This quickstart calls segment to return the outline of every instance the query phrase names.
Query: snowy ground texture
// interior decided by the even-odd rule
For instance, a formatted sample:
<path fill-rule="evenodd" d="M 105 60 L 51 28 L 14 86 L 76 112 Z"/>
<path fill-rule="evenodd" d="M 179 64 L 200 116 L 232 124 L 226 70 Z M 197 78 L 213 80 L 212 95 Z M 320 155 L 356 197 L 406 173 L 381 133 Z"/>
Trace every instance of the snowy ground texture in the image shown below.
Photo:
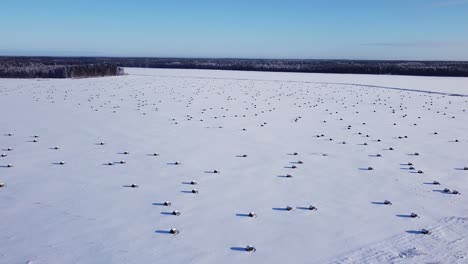
<path fill-rule="evenodd" d="M 468 263 L 468 169 L 468 103 L 468 78 L 415 77 L 184 70 L 126 69 L 127 76 L 65 80 L 26 80 L 0 79 L 0 155 L 0 182 L 5 184 L 0 190 L 0 263 L 407 263 Z M 255 253 L 245 251 L 247 244 L 256 247 Z M 172 227 L 181 232 L 175 235 L 169 233 Z M 172 206 L 163 206 L 163 201 L 170 201 Z M 309 205 L 317 207 L 316 211 L 308 210 Z M 258 217 L 247 216 L 253 210 Z M 179 217 L 170 213 L 179 210 Z M 423 228 L 431 234 L 421 234 Z"/>

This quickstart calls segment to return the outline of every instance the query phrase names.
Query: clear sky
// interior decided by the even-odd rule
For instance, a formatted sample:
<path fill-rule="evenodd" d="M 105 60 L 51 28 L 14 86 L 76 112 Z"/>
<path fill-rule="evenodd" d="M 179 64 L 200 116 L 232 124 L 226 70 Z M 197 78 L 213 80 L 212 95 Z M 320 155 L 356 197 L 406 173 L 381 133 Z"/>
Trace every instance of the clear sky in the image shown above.
<path fill-rule="evenodd" d="M 369 59 L 468 60 L 468 0 L 184 0 L 111 0 L 0 0 L 0 55 L 142 56 L 175 57 L 223 57 L 268 58 Z"/>

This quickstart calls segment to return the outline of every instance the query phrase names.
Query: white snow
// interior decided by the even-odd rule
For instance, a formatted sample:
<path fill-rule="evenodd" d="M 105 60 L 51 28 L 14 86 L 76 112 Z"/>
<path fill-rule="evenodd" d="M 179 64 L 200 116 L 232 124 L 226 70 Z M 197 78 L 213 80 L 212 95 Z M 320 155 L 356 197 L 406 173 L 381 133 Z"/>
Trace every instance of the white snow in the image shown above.
<path fill-rule="evenodd" d="M 468 263 L 468 171 L 462 170 L 468 163 L 468 78 L 382 76 L 127 68 L 127 76 L 66 80 L 38 79 L 32 80 L 0 79 L 0 153 L 8 154 L 0 160 L 0 209 L 0 263 L 381 263 Z M 443 188 L 460 191 L 461 195 L 442 193 Z M 181 232 L 175 236 L 167 232 L 174 227 Z M 244 251 L 248 244 L 256 248 L 255 252 Z M 418 233 L 423 228 L 432 232 L 428 235 Z M 306 210 L 310 205 L 317 206 L 317 211 Z M 172 207 L 163 206 L 164 201 L 171 201 Z M 413 212 L 418 214 L 418 218 L 406 217 Z M 409 170 L 408 162 L 412 162 L 415 170 Z M 391 201 L 392 205 L 382 205 L 385 200 Z M 174 210 L 180 211 L 180 216 L 172 215 Z M 255 212 L 256 217 L 248 217 L 249 212 Z M 431 185 L 438 180 L 442 185 Z M 283 210 L 290 205 L 294 210 Z"/>

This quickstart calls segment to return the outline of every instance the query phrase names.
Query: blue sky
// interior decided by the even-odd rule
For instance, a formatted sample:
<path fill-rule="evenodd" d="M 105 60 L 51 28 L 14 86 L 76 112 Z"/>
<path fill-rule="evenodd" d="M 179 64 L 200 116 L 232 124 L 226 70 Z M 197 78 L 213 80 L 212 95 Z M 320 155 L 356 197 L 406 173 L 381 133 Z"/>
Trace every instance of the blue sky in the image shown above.
<path fill-rule="evenodd" d="M 142 56 L 175 57 L 232 57 L 257 58 L 372 59 L 447 60 L 468 60 L 468 0 L 249 0 L 185 0 L 135 0 L 131 1 L 79 0 L 0 0 L 0 55 Z"/>

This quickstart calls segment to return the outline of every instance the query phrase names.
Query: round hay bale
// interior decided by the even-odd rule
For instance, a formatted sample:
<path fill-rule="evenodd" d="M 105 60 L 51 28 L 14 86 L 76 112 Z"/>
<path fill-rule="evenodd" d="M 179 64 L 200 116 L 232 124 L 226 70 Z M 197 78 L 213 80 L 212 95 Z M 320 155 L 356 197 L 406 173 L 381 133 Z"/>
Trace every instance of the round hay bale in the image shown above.
<path fill-rule="evenodd" d="M 256 248 L 251 245 L 247 245 L 245 248 L 246 251 L 249 252 L 255 252 L 256 250 Z"/>
<path fill-rule="evenodd" d="M 426 235 L 430 234 L 430 231 L 426 229 L 421 229 L 420 233 L 421 231 L 421 233 Z"/>

